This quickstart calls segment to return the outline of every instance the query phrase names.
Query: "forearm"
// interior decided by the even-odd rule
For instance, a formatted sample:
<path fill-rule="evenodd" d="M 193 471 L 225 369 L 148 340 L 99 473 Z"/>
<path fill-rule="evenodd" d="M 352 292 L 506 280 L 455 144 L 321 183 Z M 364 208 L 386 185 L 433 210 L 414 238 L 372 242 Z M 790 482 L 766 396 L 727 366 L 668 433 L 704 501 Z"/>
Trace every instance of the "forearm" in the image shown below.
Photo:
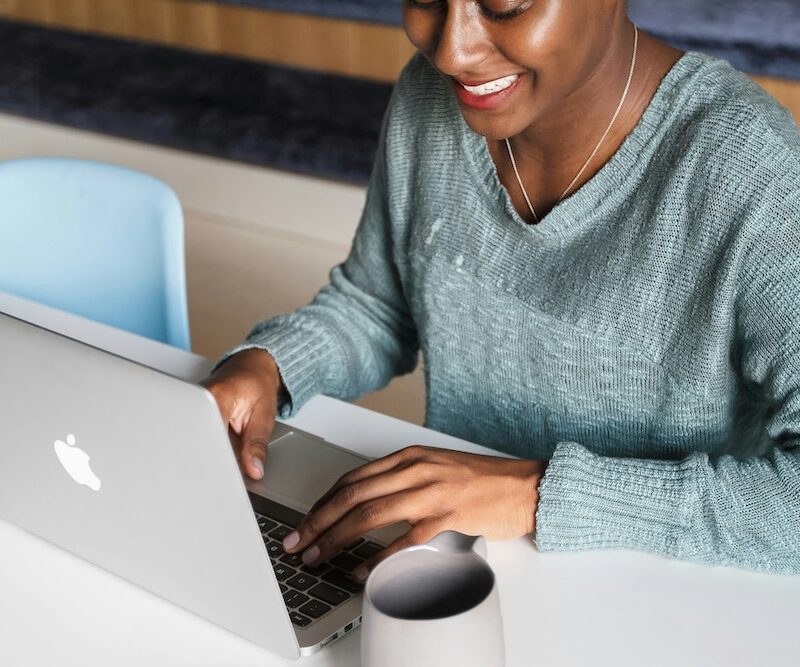
<path fill-rule="evenodd" d="M 800 467 L 795 452 L 776 449 L 772 457 L 737 461 L 728 455 L 712 463 L 705 454 L 695 454 L 680 462 L 598 457 L 576 443 L 561 443 L 540 486 L 536 541 L 541 550 L 580 550 L 598 548 L 627 548 L 649 551 L 686 560 L 800 575 Z"/>
<path fill-rule="evenodd" d="M 347 278 L 342 268 L 338 267 L 331 273 L 331 284 L 322 289 L 312 303 L 290 314 L 274 318 L 256 325 L 243 344 L 230 351 L 228 356 L 253 347 L 265 350 L 276 360 L 288 400 L 281 404 L 281 417 L 289 417 L 312 396 L 320 393 L 348 400 L 383 386 L 394 376 L 412 370 L 416 363 L 418 347 L 413 321 L 401 310 L 397 310 L 367 295 Z"/>

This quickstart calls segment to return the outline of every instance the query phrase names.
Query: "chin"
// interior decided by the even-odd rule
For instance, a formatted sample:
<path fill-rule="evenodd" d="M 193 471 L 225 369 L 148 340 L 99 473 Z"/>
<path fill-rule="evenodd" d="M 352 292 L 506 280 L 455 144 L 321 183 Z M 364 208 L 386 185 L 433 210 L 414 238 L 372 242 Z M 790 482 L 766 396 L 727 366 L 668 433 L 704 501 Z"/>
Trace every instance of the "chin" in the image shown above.
<path fill-rule="evenodd" d="M 494 118 L 490 118 L 486 112 L 474 112 L 466 111 L 461 107 L 462 115 L 470 128 L 476 133 L 483 136 L 490 141 L 501 141 L 514 136 L 522 131 L 525 127 L 516 127 L 517 123 L 511 123 L 504 119 L 498 117 Z"/>

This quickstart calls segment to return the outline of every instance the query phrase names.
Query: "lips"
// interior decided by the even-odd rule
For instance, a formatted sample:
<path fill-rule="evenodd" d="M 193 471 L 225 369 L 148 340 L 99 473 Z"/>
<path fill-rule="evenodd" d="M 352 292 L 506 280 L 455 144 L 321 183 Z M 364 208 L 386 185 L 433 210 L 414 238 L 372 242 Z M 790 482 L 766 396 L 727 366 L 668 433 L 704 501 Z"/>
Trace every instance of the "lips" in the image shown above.
<path fill-rule="evenodd" d="M 470 85 L 464 82 L 459 82 L 467 91 L 476 96 L 483 96 L 504 90 L 514 83 L 520 75 L 513 74 L 501 78 L 478 84 Z"/>
<path fill-rule="evenodd" d="M 496 109 L 503 105 L 507 99 L 523 79 L 523 75 L 517 74 L 512 74 L 495 79 L 481 82 L 463 81 L 452 79 L 456 95 L 461 103 L 472 108 L 483 110 L 489 110 Z"/>

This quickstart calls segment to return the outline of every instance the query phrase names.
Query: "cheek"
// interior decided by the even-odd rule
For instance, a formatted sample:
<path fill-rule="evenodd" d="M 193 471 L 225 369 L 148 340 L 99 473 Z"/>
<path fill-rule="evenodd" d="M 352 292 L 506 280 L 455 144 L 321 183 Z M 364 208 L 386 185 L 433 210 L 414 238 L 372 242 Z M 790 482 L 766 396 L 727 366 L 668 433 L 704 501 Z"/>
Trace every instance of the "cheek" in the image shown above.
<path fill-rule="evenodd" d="M 492 30 L 492 38 L 498 49 L 509 61 L 514 62 L 527 69 L 537 69 L 544 63 L 551 61 L 554 53 L 558 52 L 561 47 L 558 30 L 546 16 L 537 16 L 525 21 L 520 21 L 512 25 L 504 26 L 494 26 Z"/>
<path fill-rule="evenodd" d="M 576 10 L 565 9 L 562 2 L 543 2 L 533 7 L 517 21 L 504 25 L 494 25 L 493 38 L 499 49 L 508 60 L 544 78 L 568 73 L 582 48 L 579 25 L 585 18 L 576 15 Z M 589 0 L 594 3 L 600 0 Z"/>
<path fill-rule="evenodd" d="M 562 38 L 562 33 L 548 29 L 542 25 L 537 25 L 528 29 L 522 29 L 506 35 L 500 48 L 506 59 L 532 74 L 532 81 L 541 93 L 545 91 L 555 92 L 562 89 L 569 89 L 574 81 L 581 76 L 581 67 L 585 59 L 583 45 L 572 39 Z"/>
<path fill-rule="evenodd" d="M 407 8 L 404 2 L 403 17 L 403 26 L 406 34 L 410 42 L 422 53 L 427 55 L 433 52 L 438 25 L 436 18 L 429 13 L 425 14 L 419 11 L 412 10 Z"/>

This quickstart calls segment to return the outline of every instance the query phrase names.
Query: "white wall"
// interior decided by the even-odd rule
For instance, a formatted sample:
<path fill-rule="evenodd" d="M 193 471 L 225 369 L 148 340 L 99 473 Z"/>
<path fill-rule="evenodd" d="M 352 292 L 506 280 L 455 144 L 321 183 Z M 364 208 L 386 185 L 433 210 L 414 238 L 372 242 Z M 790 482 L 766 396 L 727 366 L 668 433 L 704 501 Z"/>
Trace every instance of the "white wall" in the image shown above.
<path fill-rule="evenodd" d="M 345 259 L 366 195 L 363 188 L 232 162 L 32 121 L 0 113 L 0 161 L 30 156 L 67 156 L 111 162 L 144 171 L 170 184 L 181 199 L 186 219 L 187 274 L 193 350 L 213 358 L 239 342 L 256 321 L 297 308 L 307 302 L 326 281 L 331 266 Z M 419 370 L 409 376 L 395 380 L 388 388 L 359 400 L 359 404 L 406 420 L 422 423 L 424 403 L 422 374 Z"/>

